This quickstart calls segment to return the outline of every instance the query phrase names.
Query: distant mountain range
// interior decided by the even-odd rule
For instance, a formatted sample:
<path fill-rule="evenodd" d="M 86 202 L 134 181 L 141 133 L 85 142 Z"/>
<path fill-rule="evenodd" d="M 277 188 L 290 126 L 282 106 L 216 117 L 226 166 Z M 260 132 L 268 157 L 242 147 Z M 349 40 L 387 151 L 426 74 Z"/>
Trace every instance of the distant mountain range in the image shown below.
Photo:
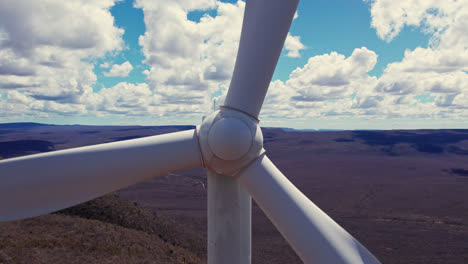
<path fill-rule="evenodd" d="M 361 130 L 301 129 L 267 127 L 262 128 L 266 147 L 273 142 L 281 145 L 284 143 L 310 146 L 310 151 L 320 153 L 320 149 L 339 153 L 353 142 L 353 153 L 359 149 L 363 152 L 395 156 L 408 155 L 412 153 L 449 153 L 461 156 L 468 156 L 468 129 L 420 130 Z M 127 140 L 185 130 L 194 129 L 193 125 L 173 126 L 99 126 L 77 125 L 53 125 L 37 123 L 2 123 L 0 127 L 0 157 L 8 158 L 37 153 L 95 144 Z M 327 132 L 325 133 L 309 133 L 311 132 Z"/>
<path fill-rule="evenodd" d="M 299 129 L 289 128 L 277 127 L 277 129 L 281 129 L 286 132 L 314 132 L 331 131 L 346 131 L 343 129 Z M 274 127 L 269 127 L 272 128 L 276 128 Z"/>
<path fill-rule="evenodd" d="M 0 129 L 7 128 L 26 128 L 44 126 L 54 126 L 49 124 L 45 124 L 30 122 L 20 122 L 18 123 L 0 123 Z"/>

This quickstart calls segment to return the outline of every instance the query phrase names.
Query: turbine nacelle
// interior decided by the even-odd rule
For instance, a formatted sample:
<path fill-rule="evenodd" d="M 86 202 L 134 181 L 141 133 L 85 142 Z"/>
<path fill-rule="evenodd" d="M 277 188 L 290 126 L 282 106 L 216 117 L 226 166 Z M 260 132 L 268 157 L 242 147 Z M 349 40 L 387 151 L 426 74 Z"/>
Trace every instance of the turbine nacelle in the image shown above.
<path fill-rule="evenodd" d="M 221 107 L 221 109 L 204 118 L 202 124 L 197 127 L 197 131 L 200 147 L 203 166 L 220 174 L 234 176 L 243 169 L 264 153 L 263 144 L 263 137 L 258 120 L 238 110 L 227 107 Z"/>

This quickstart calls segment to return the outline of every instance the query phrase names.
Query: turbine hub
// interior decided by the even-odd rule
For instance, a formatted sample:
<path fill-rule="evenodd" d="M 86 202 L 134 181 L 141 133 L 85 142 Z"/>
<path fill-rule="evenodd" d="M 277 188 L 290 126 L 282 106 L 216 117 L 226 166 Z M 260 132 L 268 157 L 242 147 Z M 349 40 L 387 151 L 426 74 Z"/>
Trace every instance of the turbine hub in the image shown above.
<path fill-rule="evenodd" d="M 204 167 L 224 175 L 235 176 L 240 170 L 248 165 L 254 160 L 264 153 L 263 144 L 263 136 L 257 120 L 237 110 L 228 108 L 221 108 L 221 110 L 215 112 L 205 118 L 201 125 L 197 127 L 197 131 Z"/>
<path fill-rule="evenodd" d="M 244 122 L 239 119 L 231 117 L 227 117 L 218 120 L 211 128 L 208 135 L 208 143 L 214 155 L 224 160 L 238 160 L 247 153 L 251 146 L 253 138 L 249 128 Z"/>

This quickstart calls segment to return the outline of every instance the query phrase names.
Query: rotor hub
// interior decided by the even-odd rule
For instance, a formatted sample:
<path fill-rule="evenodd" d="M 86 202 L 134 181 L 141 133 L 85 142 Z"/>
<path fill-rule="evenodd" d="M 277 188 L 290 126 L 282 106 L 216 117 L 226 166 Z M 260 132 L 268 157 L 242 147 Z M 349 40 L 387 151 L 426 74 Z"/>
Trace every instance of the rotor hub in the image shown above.
<path fill-rule="evenodd" d="M 214 123 L 209 132 L 208 137 L 208 143 L 214 155 L 225 160 L 238 160 L 247 153 L 251 146 L 253 138 L 249 128 L 244 122 L 237 118 L 227 117 L 228 118 L 223 118 Z"/>
<path fill-rule="evenodd" d="M 263 145 L 263 136 L 257 120 L 235 109 L 221 108 L 221 110 L 217 111 L 205 118 L 201 125 L 197 127 L 197 131 L 204 167 L 212 170 L 220 174 L 234 176 L 243 168 L 247 166 L 264 152 Z"/>

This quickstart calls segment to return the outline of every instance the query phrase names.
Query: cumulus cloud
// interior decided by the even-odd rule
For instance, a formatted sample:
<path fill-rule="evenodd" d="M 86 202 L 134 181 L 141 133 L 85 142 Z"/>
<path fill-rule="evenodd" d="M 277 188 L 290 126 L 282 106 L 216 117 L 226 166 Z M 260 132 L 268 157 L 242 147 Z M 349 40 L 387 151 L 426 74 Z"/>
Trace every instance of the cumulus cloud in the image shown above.
<path fill-rule="evenodd" d="M 5 107 L 14 110 L 9 113 L 2 113 L 2 117 L 18 117 L 18 115 L 31 115 L 42 118 L 52 117 L 57 114 L 57 115 L 66 116 L 81 115 L 86 113 L 85 106 L 80 104 L 74 104 L 62 103 L 54 101 L 48 100 L 38 100 L 35 98 L 24 93 L 21 93 L 15 90 L 7 91 L 7 101 L 0 101 L 0 108 Z"/>
<path fill-rule="evenodd" d="M 376 0 L 371 3 L 372 26 L 376 29 L 377 35 L 384 40 L 391 41 L 406 26 L 417 27 L 430 36 L 430 41 L 427 48 L 418 47 L 413 50 L 406 50 L 402 61 L 392 63 L 387 66 L 376 87 L 376 91 L 394 99 L 403 98 L 409 103 L 415 95 L 427 94 L 435 101 L 424 104 L 433 107 L 433 111 L 443 116 L 451 114 L 459 117 L 468 115 L 465 111 L 456 110 L 465 108 L 460 99 L 465 98 L 468 93 L 468 36 L 466 32 L 468 25 L 468 0 L 450 1 L 400 1 Z M 415 113 L 411 107 L 406 107 L 407 113 Z M 387 108 L 393 108 L 389 104 Z"/>
<path fill-rule="evenodd" d="M 367 75 L 367 72 L 373 69 L 377 61 L 377 57 L 376 53 L 364 47 L 359 49 L 355 49 L 350 57 L 347 58 L 343 55 L 334 52 L 327 54 L 311 57 L 306 65 L 302 68 L 298 68 L 292 72 L 286 84 L 294 89 L 298 95 L 294 97 L 295 100 L 307 102 L 320 101 L 347 98 L 354 92 L 358 91 L 360 84 L 368 82 L 372 78 Z"/>
<path fill-rule="evenodd" d="M 241 1 L 233 4 L 210 0 L 193 1 L 185 0 L 164 1 L 136 0 L 135 7 L 143 9 L 146 31 L 139 39 L 147 68 L 143 71 L 148 83 L 132 84 L 125 82 L 93 92 L 96 79 L 93 62 L 109 53 L 115 54 L 124 48 L 122 29 L 116 27 L 109 10 L 115 0 L 93 1 L 49 1 L 38 3 L 23 0 L 0 2 L 0 117 L 7 118 L 21 116 L 50 117 L 55 115 L 140 116 L 197 116 L 210 110 L 212 97 L 216 94 L 217 103 L 222 104 L 232 73 L 237 51 L 245 3 Z M 468 118 L 468 36 L 465 31 L 468 26 L 468 0 L 451 1 L 373 0 L 368 2 L 371 8 L 371 24 L 380 38 L 390 42 L 407 26 L 421 30 L 431 38 L 428 46 L 406 51 L 402 60 L 388 64 L 379 78 L 368 75 L 376 64 L 379 55 L 363 46 L 346 55 L 331 52 L 309 58 L 306 64 L 292 71 L 287 81 L 274 80 L 271 84 L 261 114 L 263 118 L 342 118 L 435 117 Z M 119 64 L 101 63 L 99 67 L 108 70 L 103 75 L 125 77 L 134 69 L 129 61 Z M 284 45 L 287 57 L 300 57 L 305 47 L 299 36 L 288 35 Z M 217 16 L 203 15 L 198 22 L 190 21 L 186 16 L 193 10 L 216 10 Z M 430 99 L 423 101 L 417 98 L 423 95 Z"/>
<path fill-rule="evenodd" d="M 1 100 L 3 107 L 13 107 L 18 115 L 34 112 L 33 116 L 39 116 L 48 111 L 52 113 L 77 114 L 81 113 L 85 107 L 80 104 L 82 96 L 92 93 L 92 86 L 96 81 L 96 77 L 93 71 L 94 66 L 91 61 L 95 58 L 103 56 L 107 53 L 121 50 L 124 46 L 122 36 L 124 31 L 114 25 L 114 19 L 108 9 L 114 5 L 114 0 L 94 1 L 79 0 L 75 1 L 63 1 L 55 0 L 36 2 L 38 1 L 15 0 L 17 1 L 1 1 L 0 6 L 0 89 L 18 90 L 9 92 L 6 98 L 10 101 Z M 31 100 L 20 105 L 18 91 Z"/>
<path fill-rule="evenodd" d="M 210 0 L 194 1 L 182 0 L 168 1 L 135 0 L 135 7 L 143 9 L 146 31 L 139 40 L 146 63 L 150 68 L 143 71 L 147 78 L 147 84 L 131 84 L 124 82 L 95 92 L 92 87 L 97 81 L 92 61 L 109 53 L 115 54 L 125 47 L 122 38 L 123 30 L 116 27 L 109 9 L 116 1 L 110 0 L 91 2 L 83 0 L 71 3 L 53 0 L 43 3 L 27 3 L 23 0 L 2 4 L 0 12 L 0 89 L 8 90 L 0 101 L 3 110 L 12 107 L 21 115 L 51 116 L 62 111 L 63 115 L 79 114 L 98 115 L 171 115 L 186 116 L 197 115 L 209 111 L 213 93 L 221 95 L 217 97 L 219 105 L 223 101 L 233 69 L 237 51 L 245 4 L 242 0 L 233 4 Z M 107 70 L 103 76 L 127 76 L 134 67 L 128 62 L 113 65 L 104 62 L 97 66 Z M 288 56 L 297 57 L 304 48 L 299 36 L 288 35 L 286 48 Z M 193 10 L 216 10 L 217 16 L 204 15 L 199 22 L 190 21 L 186 15 Z"/>
<path fill-rule="evenodd" d="M 199 1 L 188 4 L 184 1 L 172 1 L 168 3 L 161 4 L 157 1 L 138 0 L 135 5 L 142 8 L 145 15 L 145 23 L 147 30 L 144 36 L 140 37 L 139 41 L 146 59 L 145 63 L 151 67 L 145 72 L 150 89 L 162 98 L 161 107 L 176 107 L 181 109 L 184 113 L 192 111 L 200 113 L 209 111 L 213 93 L 222 93 L 216 99 L 218 104 L 222 104 L 233 71 L 241 30 L 245 3 L 241 1 L 233 4 L 216 1 Z M 301 42 L 299 36 L 293 36 L 289 34 L 285 46 L 288 57 L 299 57 L 301 52 L 305 47 Z M 187 13 L 196 9 L 201 10 L 215 9 L 218 15 L 214 17 L 205 14 L 198 23 L 187 19 Z M 186 111 L 182 109 L 191 109 Z"/>
<path fill-rule="evenodd" d="M 102 55 L 107 51 L 120 48 L 122 44 L 121 36 L 124 31 L 115 27 L 113 18 L 108 10 L 115 2 L 110 0 L 91 2 L 82 0 L 74 1 L 60 1 L 34 2 L 22 0 L 17 1 L 9 1 L 3 2 L 0 11 L 0 21 L 6 40 L 2 41 L 2 48 L 8 48 L 12 49 L 14 53 L 29 56 L 37 55 L 35 49 L 39 46 L 59 47 L 65 49 L 71 49 L 79 53 L 83 52 Z M 43 55 L 52 55 L 47 53 Z"/>
<path fill-rule="evenodd" d="M 301 50 L 305 49 L 305 47 L 300 40 L 300 36 L 293 36 L 289 32 L 285 41 L 284 47 L 288 53 L 287 54 L 288 57 L 296 58 L 301 57 L 300 53 L 300 49 Z"/>
<path fill-rule="evenodd" d="M 449 1 L 427 0 L 426 1 L 412 0 L 407 1 L 401 0 L 375 0 L 371 2 L 371 26 L 376 29 L 378 36 L 383 39 L 390 41 L 399 34 L 403 27 L 408 26 L 418 27 L 422 26 L 424 31 L 433 35 L 435 39 L 442 35 L 447 34 L 451 35 L 455 32 L 463 33 L 463 28 L 458 27 L 465 24 L 465 20 L 467 0 Z M 466 38 L 466 36 L 459 36 L 455 42 L 459 42 L 460 39 Z"/>
<path fill-rule="evenodd" d="M 95 113 L 99 116 L 115 115 L 115 114 L 131 116 L 142 115 L 151 115 L 150 107 L 159 101 L 157 97 L 153 95 L 147 84 L 143 83 L 139 84 L 133 84 L 122 82 L 110 88 L 102 88 L 99 92 L 87 95 L 87 97 L 83 98 L 87 105 L 87 109 Z"/>
<path fill-rule="evenodd" d="M 109 68 L 110 66 L 111 65 L 107 62 L 104 62 L 100 64 L 99 67 L 102 68 Z"/>
<path fill-rule="evenodd" d="M 349 57 L 333 52 L 311 57 L 305 65 L 294 70 L 286 82 L 276 81 L 272 82 L 261 115 L 276 117 L 286 117 L 303 119 L 320 117 L 329 118 L 431 118 L 446 118 L 457 119 L 468 118 L 467 104 L 468 94 L 468 36 L 465 31 L 468 26 L 468 1 L 409 1 L 375 0 L 369 2 L 371 6 L 372 24 L 379 37 L 389 42 L 393 40 L 406 25 L 417 28 L 430 35 L 430 41 L 427 48 L 418 47 L 413 50 L 406 50 L 403 59 L 389 64 L 379 78 L 368 75 L 374 67 L 378 57 L 376 53 L 364 47 L 355 49 Z M 426 96 L 426 100 L 419 100 L 420 96 Z"/>
<path fill-rule="evenodd" d="M 319 117 L 335 118 L 352 117 L 380 118 L 399 117 L 455 117 L 468 116 L 463 106 L 467 99 L 467 38 L 463 31 L 467 28 L 466 0 L 446 2 L 434 1 L 403 1 L 375 0 L 367 1 L 371 6 L 372 25 L 376 30 L 378 36 L 390 43 L 405 26 L 413 26 L 432 36 L 427 48 L 418 48 L 406 51 L 403 60 L 389 64 L 379 78 L 370 76 L 369 72 L 375 67 L 379 55 L 365 47 L 357 48 L 348 57 L 334 52 L 311 57 L 305 65 L 294 70 L 286 81 L 272 81 L 262 112 L 262 117 L 312 118 Z M 178 106 L 180 111 L 185 113 L 190 108 L 194 111 L 205 112 L 210 105 L 210 94 L 218 90 L 222 90 L 217 102 L 222 101 L 231 75 L 240 31 L 244 3 L 230 4 L 208 1 L 187 4 L 183 1 L 174 1 L 164 6 L 156 2 L 140 0 L 136 4 L 144 10 L 147 33 L 139 39 L 151 70 L 145 71 L 151 92 L 160 96 L 160 104 L 172 108 Z M 288 57 L 300 57 L 300 51 L 305 49 L 298 36 L 289 34 L 284 45 Z M 207 15 L 201 18 L 199 23 L 187 20 L 187 13 L 195 9 L 216 9 L 219 16 L 211 17 Z M 422 102 L 416 96 L 426 95 L 433 100 Z"/>
<path fill-rule="evenodd" d="M 115 64 L 110 68 L 109 72 L 103 72 L 104 76 L 111 77 L 127 77 L 129 74 L 133 69 L 133 67 L 130 62 L 127 61 L 123 63 L 119 65 L 120 64 Z"/>
<path fill-rule="evenodd" d="M 369 94 L 376 82 L 376 78 L 368 76 L 367 72 L 373 69 L 377 61 L 377 57 L 376 53 L 364 47 L 353 50 L 352 55 L 347 58 L 343 55 L 333 52 L 327 54 L 311 57 L 306 64 L 302 68 L 298 68 L 291 73 L 288 80 L 284 83 L 278 80 L 274 82 L 270 85 L 270 89 L 265 101 L 265 107 L 262 111 L 262 115 L 278 117 L 282 116 L 291 117 L 314 117 L 326 115 L 330 115 L 349 114 L 353 107 L 353 103 L 351 97 L 354 94 L 365 95 Z"/>
<path fill-rule="evenodd" d="M 139 41 L 146 59 L 145 63 L 150 66 L 149 71 L 145 72 L 151 90 L 163 98 L 162 103 L 164 107 L 181 108 L 183 112 L 194 111 L 200 113 L 208 111 L 212 94 L 226 86 L 232 73 L 238 45 L 245 3 L 240 1 L 235 4 L 224 3 L 216 1 L 155 1 L 137 0 L 136 6 L 142 8 L 145 16 L 146 34 L 140 37 Z M 217 16 L 213 17 L 206 15 L 202 17 L 198 23 L 187 19 L 188 12 L 197 9 L 202 10 L 217 9 Z"/>
<path fill-rule="evenodd" d="M 306 48 L 304 44 L 300 41 L 300 36 L 294 36 L 289 33 L 288 34 L 284 44 L 284 47 L 287 52 L 287 57 L 296 58 L 301 57 L 300 52 L 302 50 Z M 297 19 L 299 16 L 297 10 L 294 15 L 293 20 Z"/>

